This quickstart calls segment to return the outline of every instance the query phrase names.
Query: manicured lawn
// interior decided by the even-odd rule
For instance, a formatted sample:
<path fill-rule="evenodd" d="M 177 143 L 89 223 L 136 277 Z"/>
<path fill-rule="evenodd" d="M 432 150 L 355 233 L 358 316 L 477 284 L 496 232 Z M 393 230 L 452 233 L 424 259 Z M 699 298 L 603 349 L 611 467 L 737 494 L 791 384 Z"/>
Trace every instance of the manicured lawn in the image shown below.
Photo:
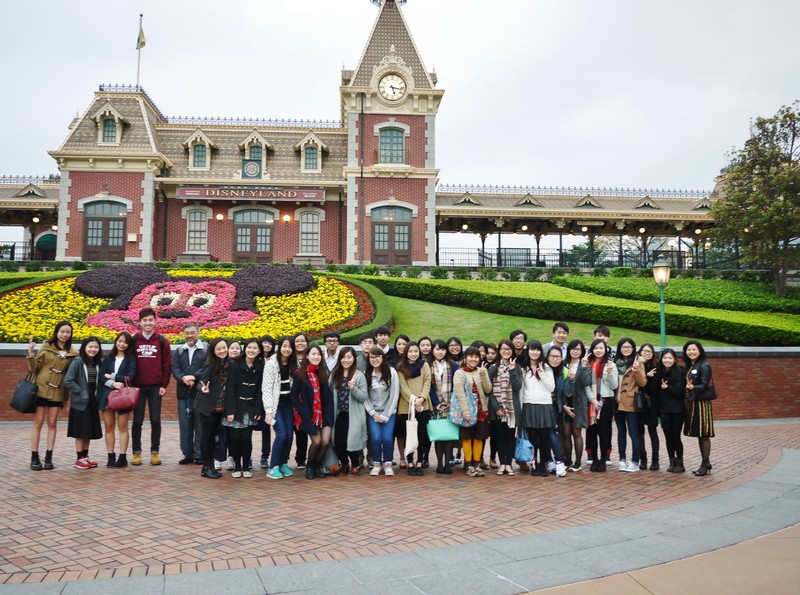
<path fill-rule="evenodd" d="M 446 339 L 455 335 L 466 345 L 477 339 L 492 342 L 508 337 L 511 331 L 518 329 L 524 330 L 530 339 L 538 339 L 544 343 L 552 340 L 552 327 L 555 321 L 482 312 L 469 309 L 391 296 L 387 296 L 393 310 L 394 332 L 391 341 L 398 334 L 406 334 L 415 340 L 422 336 Z M 643 342 L 651 342 L 658 348 L 661 337 L 657 334 L 611 326 L 613 345 L 620 338 L 625 336 L 630 337 L 639 345 Z M 566 321 L 569 325 L 571 338 L 580 338 L 589 343 L 592 338 L 592 332 L 596 325 L 579 322 Z M 682 346 L 690 337 L 667 335 L 667 346 Z M 703 340 L 703 345 L 716 346 L 723 346 L 732 344 L 709 340 Z"/>

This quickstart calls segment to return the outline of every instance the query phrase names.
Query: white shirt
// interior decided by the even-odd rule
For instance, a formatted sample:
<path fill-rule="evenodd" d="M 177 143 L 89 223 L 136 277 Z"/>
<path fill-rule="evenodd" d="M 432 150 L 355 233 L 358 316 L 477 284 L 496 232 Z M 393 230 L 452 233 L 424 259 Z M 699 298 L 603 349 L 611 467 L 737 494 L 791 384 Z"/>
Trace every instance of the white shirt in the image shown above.
<path fill-rule="evenodd" d="M 552 393 L 555 388 L 555 382 L 552 369 L 545 364 L 543 373 L 540 373 L 538 380 L 534 375 L 531 370 L 525 370 L 523 375 L 522 400 L 523 403 L 546 405 L 552 405 Z"/>

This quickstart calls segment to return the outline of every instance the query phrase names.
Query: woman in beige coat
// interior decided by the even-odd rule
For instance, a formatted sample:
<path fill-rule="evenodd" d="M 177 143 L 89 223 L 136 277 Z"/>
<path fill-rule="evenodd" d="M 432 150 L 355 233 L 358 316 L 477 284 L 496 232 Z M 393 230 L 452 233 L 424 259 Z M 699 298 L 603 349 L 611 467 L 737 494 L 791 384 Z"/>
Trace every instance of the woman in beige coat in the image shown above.
<path fill-rule="evenodd" d="M 430 447 L 430 442 L 427 432 L 427 424 L 430 418 L 432 410 L 432 403 L 430 395 L 431 379 L 431 372 L 430 367 L 423 357 L 418 344 L 412 341 L 407 344 L 396 369 L 398 373 L 400 394 L 398 404 L 398 418 L 395 428 L 395 432 L 401 456 L 405 455 L 408 464 L 408 475 L 419 476 L 424 475 L 422 466 L 426 461 Z M 413 451 L 406 455 L 404 454 L 407 436 L 405 423 L 408 419 L 412 407 L 417 421 L 417 431 L 418 444 L 416 462 Z"/>
<path fill-rule="evenodd" d="M 619 382 L 617 390 L 618 410 L 616 421 L 618 433 L 618 442 L 620 459 L 619 466 L 619 471 L 632 472 L 639 471 L 640 467 L 639 463 L 641 454 L 642 438 L 639 432 L 638 414 L 635 408 L 635 396 L 639 389 L 647 384 L 647 378 L 644 371 L 644 365 L 639 361 L 634 341 L 629 338 L 622 338 L 618 344 L 614 361 L 619 375 Z M 630 461 L 625 462 L 626 448 L 627 444 L 625 438 L 626 427 L 631 440 L 632 454 Z"/>

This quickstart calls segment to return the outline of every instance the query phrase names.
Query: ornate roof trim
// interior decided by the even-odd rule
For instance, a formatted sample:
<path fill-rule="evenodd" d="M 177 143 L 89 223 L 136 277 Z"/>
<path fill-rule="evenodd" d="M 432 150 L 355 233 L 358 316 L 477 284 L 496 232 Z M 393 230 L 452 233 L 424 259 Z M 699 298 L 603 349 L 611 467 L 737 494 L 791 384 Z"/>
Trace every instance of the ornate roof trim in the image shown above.
<path fill-rule="evenodd" d="M 662 210 L 662 207 L 648 196 L 646 196 L 635 202 L 634 205 L 634 209 L 647 208 Z"/>
<path fill-rule="evenodd" d="M 575 208 L 587 207 L 592 208 L 598 208 L 602 209 L 604 207 L 596 199 L 589 194 L 588 194 L 574 204 Z"/>
<path fill-rule="evenodd" d="M 484 204 L 470 193 L 466 193 L 454 203 L 453 202 L 453 206 L 458 205 L 467 204 L 471 204 L 479 206 L 484 206 Z"/>
<path fill-rule="evenodd" d="M 98 125 L 105 115 L 110 115 L 116 120 L 129 125 L 129 122 L 114 106 L 107 98 L 104 103 L 96 110 L 90 118 L 93 121 Z"/>
<path fill-rule="evenodd" d="M 543 207 L 542 203 L 532 195 L 528 193 L 516 202 L 514 206 L 528 206 Z"/>
<path fill-rule="evenodd" d="M 691 207 L 692 210 L 710 209 L 711 205 L 711 201 L 707 198 L 702 198 L 692 202 Z"/>
<path fill-rule="evenodd" d="M 209 146 L 213 148 L 217 148 L 217 146 L 205 133 L 202 129 L 198 127 L 181 145 L 188 149 L 195 141 L 199 140 L 203 142 Z"/>
<path fill-rule="evenodd" d="M 47 198 L 46 193 L 40 188 L 34 184 L 29 183 L 13 195 L 17 198 L 28 196 L 32 194 L 39 197 L 43 198 Z"/>
<path fill-rule="evenodd" d="M 242 142 L 238 146 L 240 150 L 245 150 L 247 146 L 255 140 L 267 149 L 274 149 L 273 145 L 258 131 L 254 128 Z"/>
<path fill-rule="evenodd" d="M 316 145 L 320 150 L 328 152 L 328 146 L 311 130 L 303 137 L 303 138 L 300 142 L 294 145 L 294 150 L 299 151 L 305 146 L 311 144 Z"/>

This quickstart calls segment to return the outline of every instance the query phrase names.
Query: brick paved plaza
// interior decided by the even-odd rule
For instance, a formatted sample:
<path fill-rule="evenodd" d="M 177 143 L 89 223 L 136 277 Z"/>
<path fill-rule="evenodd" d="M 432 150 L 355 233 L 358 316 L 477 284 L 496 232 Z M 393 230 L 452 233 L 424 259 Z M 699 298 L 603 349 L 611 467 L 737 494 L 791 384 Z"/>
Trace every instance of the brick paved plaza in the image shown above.
<path fill-rule="evenodd" d="M 278 481 L 268 480 L 261 471 L 252 479 L 232 479 L 227 473 L 220 481 L 201 479 L 198 466 L 178 466 L 177 426 L 167 423 L 162 444 L 163 465 L 111 470 L 102 466 L 92 470 L 73 469 L 73 440 L 65 438 L 65 425 L 62 421 L 54 459 L 55 471 L 29 471 L 28 424 L 6 423 L 0 430 L 0 443 L 6 456 L 0 496 L 5 508 L 0 536 L 0 585 L 194 573 L 286 565 L 416 551 L 539 533 L 630 516 L 641 512 L 670 507 L 729 490 L 761 475 L 780 461 L 782 449 L 800 450 L 800 424 L 775 425 L 765 421 L 746 424 L 720 423 L 712 447 L 713 474 L 705 478 L 648 471 L 635 474 L 579 472 L 563 478 L 534 478 L 524 474 L 470 478 L 464 475 L 411 477 L 399 472 L 396 477 L 349 476 L 309 482 L 300 476 Z M 687 470 L 700 464 L 695 442 L 686 439 Z M 104 462 L 102 441 L 93 442 L 93 457 Z"/>

